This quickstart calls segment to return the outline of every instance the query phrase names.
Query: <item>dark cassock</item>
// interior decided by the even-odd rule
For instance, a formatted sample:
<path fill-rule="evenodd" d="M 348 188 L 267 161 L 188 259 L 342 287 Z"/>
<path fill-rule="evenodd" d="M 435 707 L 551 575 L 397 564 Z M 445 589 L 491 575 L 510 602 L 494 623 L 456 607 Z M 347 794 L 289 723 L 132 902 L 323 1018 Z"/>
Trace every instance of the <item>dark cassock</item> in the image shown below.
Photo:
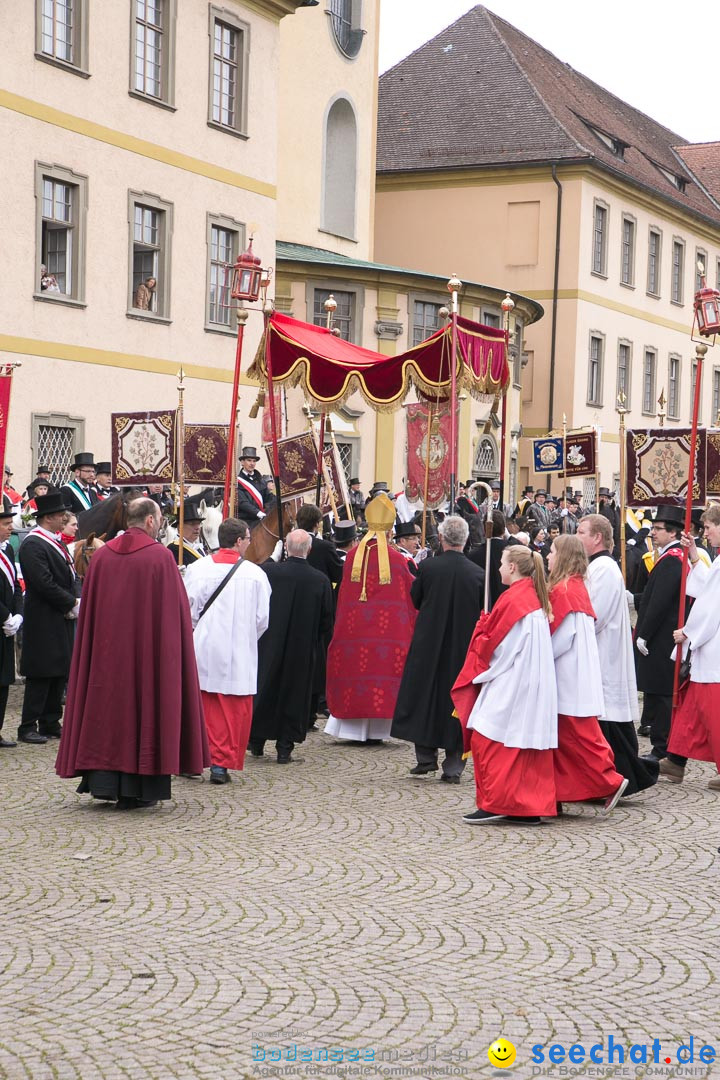
<path fill-rule="evenodd" d="M 36 736 L 57 737 L 60 733 L 63 692 L 70 668 L 73 648 L 75 620 L 67 618 L 76 605 L 76 577 L 70 553 L 55 534 L 39 526 L 30 532 L 20 546 L 18 557 L 25 586 L 23 641 L 20 671 L 26 678 L 21 720 L 17 736 L 23 741 L 38 741 Z M 58 493 L 37 498 L 42 501 L 40 509 L 45 511 L 53 499 L 62 510 L 62 496 Z"/>
<path fill-rule="evenodd" d="M 489 607 L 490 611 L 499 597 L 508 587 L 502 584 L 500 574 L 500 564 L 503 552 L 508 543 L 504 537 L 492 537 L 490 541 Z M 472 548 L 467 557 L 485 573 L 486 561 L 486 542 L 484 541 Z"/>
<path fill-rule="evenodd" d="M 15 683 L 15 636 L 22 623 L 23 605 L 23 593 L 17 577 L 13 550 L 9 543 L 2 543 L 0 547 L 0 626 L 9 633 L 0 633 L 0 746 L 14 746 L 11 740 L 4 740 L 1 736 L 10 685 Z M 1 512 L 0 517 L 8 521 L 12 518 L 12 513 Z"/>
<path fill-rule="evenodd" d="M 262 753 L 265 740 L 275 740 L 279 762 L 290 760 L 294 745 L 305 740 L 310 712 L 314 672 L 322 640 L 332 629 L 333 607 L 330 582 L 326 576 L 312 567 L 303 558 L 291 557 L 279 564 L 268 562 L 261 566 L 267 574 L 272 588 L 268 629 L 258 642 L 258 690 L 255 702 L 249 747 L 256 757 Z"/>
<path fill-rule="evenodd" d="M 437 748 L 443 748 L 446 754 L 442 775 L 459 775 L 465 762 L 461 761 L 463 741 L 459 720 L 454 715 L 450 691 L 464 663 L 469 643 L 482 608 L 484 577 L 482 571 L 461 552 L 447 551 L 440 556 L 423 560 L 411 587 L 411 599 L 419 612 L 404 669 L 391 729 L 392 737 L 415 743 L 419 772 L 437 769 Z"/>
<path fill-rule="evenodd" d="M 133 527 L 94 553 L 86 576 L 56 771 L 63 778 L 83 776 L 78 792 L 128 805 L 171 798 L 171 775 L 199 774 L 210 762 L 195 658 L 190 611 L 186 592 L 171 554 L 142 529 Z"/>
<path fill-rule="evenodd" d="M 333 615 L 332 624 L 322 636 L 315 666 L 311 706 L 308 717 L 308 727 L 313 729 L 316 713 L 326 709 L 327 652 L 333 633 L 335 611 L 337 606 L 338 591 L 343 575 L 344 563 L 333 542 L 312 535 L 312 546 L 307 558 L 307 563 L 325 575 L 331 583 L 333 606 Z"/>

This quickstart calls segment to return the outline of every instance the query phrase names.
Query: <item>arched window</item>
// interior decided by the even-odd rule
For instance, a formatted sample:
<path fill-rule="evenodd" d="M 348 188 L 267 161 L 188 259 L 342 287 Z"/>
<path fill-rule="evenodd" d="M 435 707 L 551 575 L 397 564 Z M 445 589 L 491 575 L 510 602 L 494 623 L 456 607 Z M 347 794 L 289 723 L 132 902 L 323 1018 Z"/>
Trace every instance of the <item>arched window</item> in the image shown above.
<path fill-rule="evenodd" d="M 357 126 L 353 105 L 345 98 L 339 98 L 333 103 L 328 112 L 326 121 L 324 179 L 322 227 L 325 231 L 354 239 L 355 231 L 356 167 L 357 145 Z"/>
<path fill-rule="evenodd" d="M 364 32 L 359 28 L 361 0 L 329 0 L 327 10 L 330 20 L 333 35 L 338 46 L 344 55 L 351 59 L 357 56 L 361 46 Z"/>
<path fill-rule="evenodd" d="M 475 458 L 474 472 L 481 478 L 495 477 L 499 475 L 497 452 L 497 446 L 494 439 L 490 436 L 481 436 L 478 443 Z"/>

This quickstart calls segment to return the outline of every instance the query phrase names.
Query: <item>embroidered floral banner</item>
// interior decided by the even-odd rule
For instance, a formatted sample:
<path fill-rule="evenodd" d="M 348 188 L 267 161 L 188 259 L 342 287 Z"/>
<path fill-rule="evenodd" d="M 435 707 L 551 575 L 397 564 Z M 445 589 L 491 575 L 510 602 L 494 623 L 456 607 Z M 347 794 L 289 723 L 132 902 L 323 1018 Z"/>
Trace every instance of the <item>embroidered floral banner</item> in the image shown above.
<path fill-rule="evenodd" d="M 631 506 L 686 505 L 691 428 L 660 429 L 627 430 L 626 437 L 627 467 L 627 504 Z M 706 501 L 706 445 L 705 430 L 700 430 L 698 434 L 696 459 L 691 502 L 696 506 L 704 506 Z"/>
<path fill-rule="evenodd" d="M 112 482 L 119 485 L 144 485 L 150 483 L 167 483 L 172 481 L 176 414 L 174 409 L 166 411 L 111 413 L 111 440 Z"/>
<path fill-rule="evenodd" d="M 349 508 L 350 499 L 345 474 L 338 453 L 333 446 L 329 445 L 325 447 L 323 454 L 324 466 L 323 477 L 324 481 L 321 491 L 321 506 L 325 514 L 332 509 L 331 492 L 339 518 L 347 517 L 346 504 Z"/>
<path fill-rule="evenodd" d="M 706 492 L 708 496 L 712 495 L 716 496 L 720 495 L 720 429 L 706 429 Z"/>
<path fill-rule="evenodd" d="M 426 471 L 428 475 L 428 490 L 427 509 L 436 509 L 448 500 L 450 493 L 450 458 L 449 451 L 450 429 L 450 409 L 446 406 L 438 410 L 433 407 L 429 444 L 429 470 L 426 470 L 428 453 L 428 426 L 430 405 L 423 403 L 406 406 L 407 430 L 407 458 L 405 494 L 409 500 L 423 499 Z"/>
<path fill-rule="evenodd" d="M 318 452 L 316 439 L 310 431 L 301 435 L 288 437 L 278 440 L 278 451 L 281 498 L 298 496 L 316 490 Z M 272 450 L 270 446 L 266 446 L 270 472 L 272 472 Z"/>
<path fill-rule="evenodd" d="M 228 425 L 219 424 L 215 425 L 186 424 L 184 426 L 184 475 L 186 483 L 213 484 L 224 484 L 226 476 Z"/>

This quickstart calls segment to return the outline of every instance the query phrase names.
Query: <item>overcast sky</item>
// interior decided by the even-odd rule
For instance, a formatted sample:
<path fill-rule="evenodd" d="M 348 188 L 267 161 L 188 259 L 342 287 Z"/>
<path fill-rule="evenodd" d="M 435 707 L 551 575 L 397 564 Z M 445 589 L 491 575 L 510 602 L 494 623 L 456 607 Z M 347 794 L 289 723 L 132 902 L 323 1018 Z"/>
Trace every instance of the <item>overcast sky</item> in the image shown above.
<path fill-rule="evenodd" d="M 697 0 L 681 3 L 659 0 L 608 0 L 592 6 L 578 0 L 488 0 L 485 6 L 528 35 L 565 62 L 686 139 L 694 142 L 720 140 L 720 113 L 715 92 L 715 53 L 717 42 L 717 15 L 713 3 L 700 5 Z M 380 72 L 388 69 L 476 5 L 472 0 L 381 0 Z"/>

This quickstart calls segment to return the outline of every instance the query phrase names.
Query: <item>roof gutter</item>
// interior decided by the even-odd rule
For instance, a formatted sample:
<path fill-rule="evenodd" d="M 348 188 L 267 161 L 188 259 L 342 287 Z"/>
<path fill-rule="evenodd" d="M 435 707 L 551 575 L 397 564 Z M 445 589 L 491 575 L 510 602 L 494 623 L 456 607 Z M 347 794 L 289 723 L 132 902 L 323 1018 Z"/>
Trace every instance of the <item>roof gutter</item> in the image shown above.
<path fill-rule="evenodd" d="M 557 176 L 557 167 L 554 162 L 551 167 L 552 178 L 557 188 L 556 219 L 556 234 L 551 322 L 551 338 L 549 384 L 548 432 L 553 431 L 554 421 L 554 400 L 556 351 L 559 269 L 563 188 Z"/>

